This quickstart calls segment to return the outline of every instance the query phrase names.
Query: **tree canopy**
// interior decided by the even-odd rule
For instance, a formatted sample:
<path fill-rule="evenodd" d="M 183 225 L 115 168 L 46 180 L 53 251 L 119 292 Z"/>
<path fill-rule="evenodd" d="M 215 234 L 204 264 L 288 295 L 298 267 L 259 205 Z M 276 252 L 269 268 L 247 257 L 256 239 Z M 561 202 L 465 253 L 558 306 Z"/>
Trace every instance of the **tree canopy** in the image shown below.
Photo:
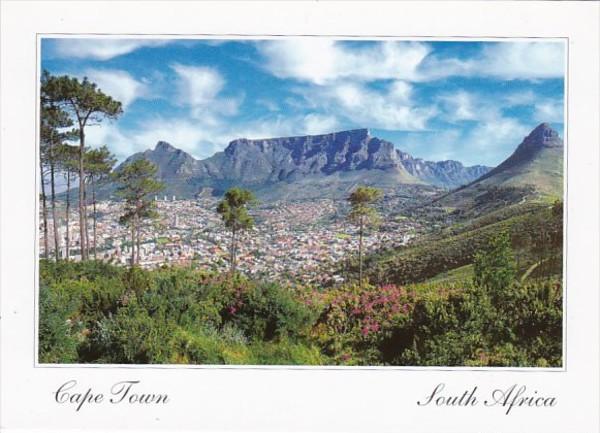
<path fill-rule="evenodd" d="M 239 188 L 232 188 L 226 192 L 223 201 L 220 202 L 217 208 L 218 213 L 221 215 L 226 227 L 234 231 L 243 230 L 247 230 L 253 227 L 254 221 L 252 217 L 248 213 L 247 205 L 254 203 L 256 199 L 254 195 L 251 191 Z"/>
<path fill-rule="evenodd" d="M 113 175 L 115 179 L 119 184 L 116 194 L 125 200 L 125 210 L 119 221 L 121 224 L 125 224 L 131 226 L 132 246 L 132 255 L 131 262 L 132 268 L 135 264 L 135 246 L 137 241 L 137 259 L 139 262 L 140 242 L 140 233 L 139 226 L 142 219 L 155 217 L 154 204 L 148 196 L 158 192 L 164 188 L 163 183 L 155 179 L 157 172 L 157 167 L 153 163 L 146 159 L 139 159 L 118 169 Z"/>
<path fill-rule="evenodd" d="M 57 104 L 74 115 L 80 126 L 85 126 L 88 121 L 100 122 L 104 117 L 115 118 L 122 113 L 122 104 L 103 92 L 92 82 L 86 77 L 81 81 L 74 77 L 66 76 L 52 76 L 48 71 L 44 71 L 42 75 L 42 86 L 41 97 L 42 103 L 52 103 Z"/>
<path fill-rule="evenodd" d="M 359 186 L 349 196 L 348 201 L 352 207 L 349 216 L 350 220 L 355 223 L 365 222 L 369 221 L 374 223 L 377 219 L 377 211 L 371 206 L 382 197 L 382 191 L 376 188 L 365 186 Z"/>

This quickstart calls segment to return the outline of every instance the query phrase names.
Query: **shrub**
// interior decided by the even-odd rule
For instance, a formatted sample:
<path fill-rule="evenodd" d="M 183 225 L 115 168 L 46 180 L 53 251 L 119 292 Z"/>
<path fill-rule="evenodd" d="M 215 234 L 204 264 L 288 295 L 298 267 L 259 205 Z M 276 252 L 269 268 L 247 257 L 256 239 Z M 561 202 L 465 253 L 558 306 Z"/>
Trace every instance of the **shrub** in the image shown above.
<path fill-rule="evenodd" d="M 245 334 L 249 339 L 267 341 L 280 337 L 299 337 L 310 327 L 316 318 L 317 312 L 305 304 L 295 299 L 291 290 L 275 283 L 254 283 L 245 281 L 228 287 L 228 300 L 221 312 L 221 316 L 224 323 L 231 322 Z"/>
<path fill-rule="evenodd" d="M 390 285 L 379 287 L 367 285 L 362 289 L 356 285 L 342 287 L 327 294 L 328 303 L 321 315 L 317 326 L 314 332 L 314 336 L 325 349 L 325 353 L 333 356 L 337 362 L 347 364 L 378 364 L 389 350 L 386 346 L 387 340 L 394 337 L 396 329 L 402 328 L 407 322 L 413 307 L 413 300 L 414 294 L 407 293 L 405 289 Z"/>
<path fill-rule="evenodd" d="M 81 339 L 80 333 L 84 327 L 78 316 L 78 310 L 80 303 L 70 290 L 56 286 L 47 287 L 43 284 L 40 288 L 39 305 L 39 362 L 44 363 L 73 363 L 78 361 L 77 348 Z"/>
<path fill-rule="evenodd" d="M 358 287 L 352 284 L 325 291 L 250 280 L 240 276 L 231 279 L 212 273 L 187 269 L 164 268 L 151 271 L 136 269 L 125 271 L 96 263 L 41 263 L 39 319 L 39 360 L 50 363 L 88 362 L 109 363 L 162 363 L 308 365 L 331 364 L 355 365 L 500 366 L 559 366 L 562 362 L 562 284 L 556 279 L 528 279 L 524 284 L 508 279 L 511 263 L 506 238 L 498 237 L 487 252 L 479 254 L 475 281 L 462 285 L 434 287 L 430 290 L 415 290 L 392 285 Z"/>
<path fill-rule="evenodd" d="M 493 293 L 497 293 L 509 287 L 515 279 L 516 271 L 516 266 L 511 248 L 510 238 L 507 233 L 501 232 L 491 239 L 489 247 L 482 252 L 476 253 L 474 261 L 474 280 L 476 285 L 487 288 Z"/>

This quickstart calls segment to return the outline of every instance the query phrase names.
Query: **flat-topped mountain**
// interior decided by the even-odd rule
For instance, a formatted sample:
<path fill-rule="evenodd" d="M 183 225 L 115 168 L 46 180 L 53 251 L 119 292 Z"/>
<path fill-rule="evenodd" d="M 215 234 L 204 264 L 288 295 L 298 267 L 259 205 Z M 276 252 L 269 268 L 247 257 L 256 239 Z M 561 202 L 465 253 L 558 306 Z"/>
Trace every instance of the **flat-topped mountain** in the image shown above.
<path fill-rule="evenodd" d="M 453 188 L 470 182 L 487 172 L 490 168 L 482 166 L 465 167 L 458 161 L 432 162 L 414 158 L 408 154 L 397 150 L 391 142 L 371 136 L 369 129 L 357 129 L 326 134 L 262 139 L 237 139 L 229 143 L 225 150 L 203 160 L 199 160 L 163 141 L 158 142 L 154 149 L 133 155 L 123 163 L 144 157 L 158 165 L 158 175 L 166 185 L 166 193 L 184 197 L 192 197 L 205 188 L 212 188 L 218 192 L 235 185 L 251 188 L 260 193 L 273 192 L 277 195 L 292 196 L 296 186 L 313 190 L 311 195 L 318 195 L 320 190 L 328 195 L 347 190 L 358 182 L 391 189 L 401 185 L 433 185 L 446 188 Z"/>
<path fill-rule="evenodd" d="M 419 179 L 412 176 L 405 169 L 392 143 L 371 136 L 367 129 L 352 130 L 321 135 L 275 138 L 254 140 L 240 139 L 232 141 L 222 154 L 209 159 L 209 161 L 222 161 L 222 168 L 231 176 L 244 182 L 252 182 L 293 181 L 307 176 L 318 175 L 330 175 L 337 172 L 345 172 L 359 170 L 381 170 L 393 172 L 401 183 L 420 183 Z"/>

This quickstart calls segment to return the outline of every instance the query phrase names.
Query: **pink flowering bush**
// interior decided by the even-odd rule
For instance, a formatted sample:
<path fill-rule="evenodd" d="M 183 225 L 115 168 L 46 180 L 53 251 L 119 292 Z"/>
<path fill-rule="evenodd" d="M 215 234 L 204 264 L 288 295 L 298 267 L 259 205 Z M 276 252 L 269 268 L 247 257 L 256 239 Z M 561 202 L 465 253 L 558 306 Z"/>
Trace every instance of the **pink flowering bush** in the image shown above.
<path fill-rule="evenodd" d="M 414 307 L 415 293 L 409 292 L 404 288 L 390 284 L 378 287 L 368 285 L 362 289 L 355 285 L 346 286 L 332 291 L 324 295 L 326 305 L 317 324 L 314 329 L 315 336 L 326 349 L 329 355 L 333 356 L 336 361 L 342 364 L 371 364 L 380 362 L 380 345 L 393 333 L 395 329 L 404 327 L 409 321 L 411 313 Z"/>

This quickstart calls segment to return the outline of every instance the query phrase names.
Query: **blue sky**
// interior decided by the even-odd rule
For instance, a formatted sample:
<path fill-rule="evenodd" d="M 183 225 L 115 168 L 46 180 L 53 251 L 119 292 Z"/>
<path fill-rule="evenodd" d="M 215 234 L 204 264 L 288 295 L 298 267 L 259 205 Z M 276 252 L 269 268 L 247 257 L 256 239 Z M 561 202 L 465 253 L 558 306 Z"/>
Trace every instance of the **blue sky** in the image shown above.
<path fill-rule="evenodd" d="M 369 128 L 372 135 L 392 141 L 399 149 L 428 160 L 456 159 L 466 164 L 496 165 L 506 158 L 529 132 L 541 122 L 548 122 L 563 135 L 564 44 L 556 41 L 523 42 L 352 41 L 313 37 L 260 40 L 130 39 L 81 38 L 42 39 L 42 67 L 57 75 L 87 76 L 104 91 L 123 103 L 124 113 L 119 119 L 87 128 L 88 143 L 95 147 L 106 143 L 120 160 L 135 152 L 151 148 L 160 140 L 167 141 L 198 158 L 205 158 L 222 149 L 234 138 L 261 138 L 324 133 L 357 128 Z"/>

